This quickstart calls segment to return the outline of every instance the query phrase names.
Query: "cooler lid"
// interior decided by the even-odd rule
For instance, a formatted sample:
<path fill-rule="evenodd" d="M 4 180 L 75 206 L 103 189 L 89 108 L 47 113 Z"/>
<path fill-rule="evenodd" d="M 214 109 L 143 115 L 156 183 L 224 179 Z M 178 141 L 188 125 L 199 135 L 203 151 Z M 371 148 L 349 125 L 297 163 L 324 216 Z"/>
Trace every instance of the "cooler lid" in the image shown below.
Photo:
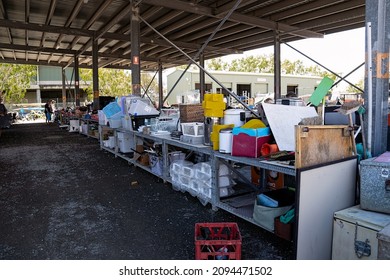
<path fill-rule="evenodd" d="M 334 218 L 342 220 L 355 224 L 357 223 L 359 226 L 363 226 L 374 230 L 379 231 L 386 226 L 390 224 L 390 215 L 382 213 L 371 211 L 364 210 L 360 208 L 360 204 L 352 207 L 338 211 L 334 213 Z"/>

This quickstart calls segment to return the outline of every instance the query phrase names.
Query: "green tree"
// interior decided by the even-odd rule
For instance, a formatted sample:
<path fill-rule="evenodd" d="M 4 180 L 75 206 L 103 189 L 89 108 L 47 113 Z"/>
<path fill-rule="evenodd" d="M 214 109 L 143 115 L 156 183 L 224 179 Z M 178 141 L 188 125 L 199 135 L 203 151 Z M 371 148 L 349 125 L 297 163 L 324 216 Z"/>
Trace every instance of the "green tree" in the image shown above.
<path fill-rule="evenodd" d="M 235 59 L 228 63 L 224 62 L 222 58 L 218 58 L 209 60 L 207 64 L 207 68 L 211 70 L 234 71 L 240 72 L 263 73 L 274 73 L 274 54 L 268 55 L 249 56 L 244 58 Z M 301 60 L 291 61 L 286 59 L 281 62 L 281 68 L 282 74 L 301 75 L 307 75 L 318 76 L 322 77 L 326 76 L 336 81 L 337 76 L 327 71 L 322 70 L 320 66 L 316 65 L 312 66 L 305 66 Z"/>
<path fill-rule="evenodd" d="M 281 66 L 281 70 L 283 74 L 298 75 L 302 75 L 307 74 L 306 69 L 304 66 L 302 61 L 301 60 L 291 61 L 286 59 L 282 61 Z"/>
<path fill-rule="evenodd" d="M 131 94 L 132 90 L 131 75 L 131 71 L 113 69 L 103 68 L 98 69 L 99 77 L 99 94 L 102 96 L 122 96 L 126 95 Z M 86 91 L 89 101 L 93 99 L 92 69 L 80 69 L 80 86 Z M 146 89 L 150 83 L 153 77 L 150 73 L 141 73 L 141 83 L 143 88 Z M 153 93 L 158 92 L 158 82 L 154 79 L 148 90 L 148 91 Z"/>
<path fill-rule="evenodd" d="M 2 92 L 6 102 L 11 103 L 17 103 L 21 101 L 25 96 L 25 94 L 31 83 L 33 83 L 37 76 L 37 70 L 36 66 L 31 65 L 11 64 L 0 64 L 0 92 Z"/>
<path fill-rule="evenodd" d="M 214 58 L 210 60 L 209 59 L 207 63 L 207 67 L 209 70 L 222 71 L 226 71 L 228 67 L 227 68 L 228 64 L 222 60 L 222 58 L 218 57 L 220 58 Z"/>
<path fill-rule="evenodd" d="M 223 61 L 222 58 L 217 58 L 209 60 L 207 64 L 207 68 L 211 70 L 228 71 L 242 72 L 263 73 L 273 73 L 274 69 L 273 64 L 273 55 L 263 55 L 261 56 L 251 56 L 244 58 L 235 59 L 228 63 Z"/>
<path fill-rule="evenodd" d="M 351 85 L 348 85 L 347 90 L 346 88 L 346 92 L 351 93 L 361 93 L 361 92 Z M 364 90 L 364 79 L 362 78 L 354 85 L 363 90 Z"/>

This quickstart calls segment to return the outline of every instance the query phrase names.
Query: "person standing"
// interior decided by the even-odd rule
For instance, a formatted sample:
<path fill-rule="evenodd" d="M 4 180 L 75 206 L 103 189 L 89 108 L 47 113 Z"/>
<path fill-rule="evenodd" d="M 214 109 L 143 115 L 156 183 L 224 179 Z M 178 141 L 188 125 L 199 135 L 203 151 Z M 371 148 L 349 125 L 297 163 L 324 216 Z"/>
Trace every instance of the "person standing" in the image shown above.
<path fill-rule="evenodd" d="M 3 103 L 3 97 L 1 93 L 0 96 L 0 137 L 1 135 L 2 128 L 6 128 L 10 126 L 9 117 L 8 119 L 7 113 L 8 113 L 7 109 Z"/>
<path fill-rule="evenodd" d="M 45 112 L 46 119 L 46 123 L 50 123 L 52 118 L 52 114 L 53 112 L 52 107 L 51 100 L 50 100 L 46 102 L 44 110 Z"/>
<path fill-rule="evenodd" d="M 50 101 L 51 114 L 51 118 L 52 122 L 55 122 L 55 112 L 56 110 L 55 105 L 55 101 L 53 100 Z"/>

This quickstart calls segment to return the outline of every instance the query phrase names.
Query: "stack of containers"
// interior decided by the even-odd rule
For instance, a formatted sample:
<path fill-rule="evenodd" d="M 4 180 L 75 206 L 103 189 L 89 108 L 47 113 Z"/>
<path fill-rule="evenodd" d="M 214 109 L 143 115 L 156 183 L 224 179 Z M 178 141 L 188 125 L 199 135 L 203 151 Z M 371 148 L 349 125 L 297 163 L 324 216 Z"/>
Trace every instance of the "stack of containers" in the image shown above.
<path fill-rule="evenodd" d="M 207 145 L 212 146 L 214 142 L 218 140 L 218 137 L 214 137 L 212 140 L 212 135 L 216 128 L 221 125 L 221 120 L 224 115 L 224 111 L 226 107 L 226 103 L 223 100 L 224 94 L 218 94 L 210 93 L 204 95 L 204 99 L 202 103 L 202 107 L 204 108 L 204 117 L 205 115 L 204 124 L 205 122 L 204 129 L 204 144 Z"/>
<path fill-rule="evenodd" d="M 170 169 L 170 175 L 172 179 L 172 185 L 179 190 L 183 191 L 187 191 L 194 196 L 199 196 L 209 198 L 211 198 L 211 165 L 208 163 L 200 163 L 194 164 L 191 162 L 183 160 L 172 162 Z"/>
<path fill-rule="evenodd" d="M 210 199 L 212 195 L 212 170 L 210 162 L 202 162 L 195 164 L 191 162 L 183 160 L 172 162 L 170 169 L 170 175 L 172 179 L 172 183 L 178 190 L 187 191 L 194 196 L 198 196 L 200 198 L 206 198 Z M 224 165 L 220 165 L 219 172 L 219 183 L 220 197 L 224 197 L 233 193 L 233 189 L 231 187 L 234 183 L 228 168 Z"/>

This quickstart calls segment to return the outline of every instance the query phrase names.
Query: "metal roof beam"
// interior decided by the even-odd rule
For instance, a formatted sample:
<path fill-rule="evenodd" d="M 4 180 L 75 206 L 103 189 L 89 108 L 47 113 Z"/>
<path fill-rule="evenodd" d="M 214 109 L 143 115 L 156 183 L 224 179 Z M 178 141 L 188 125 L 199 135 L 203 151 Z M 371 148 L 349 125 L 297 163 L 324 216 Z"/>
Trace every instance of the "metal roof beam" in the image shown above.
<path fill-rule="evenodd" d="M 322 38 L 324 34 L 320 34 L 309 30 L 303 29 L 298 29 L 292 26 L 282 23 L 278 23 L 274 21 L 262 19 L 257 17 L 239 13 L 235 11 L 229 18 L 230 21 L 234 21 L 245 24 L 249 24 L 249 25 L 267 29 L 274 30 L 291 33 L 297 36 L 306 38 L 307 37 Z M 190 13 L 203 15 L 211 17 L 223 18 L 228 10 L 217 10 L 193 3 L 190 3 L 178 0 L 163 1 L 159 0 L 143 0 L 143 2 L 148 4 L 158 6 L 162 6 L 167 8 L 185 11 Z"/>

